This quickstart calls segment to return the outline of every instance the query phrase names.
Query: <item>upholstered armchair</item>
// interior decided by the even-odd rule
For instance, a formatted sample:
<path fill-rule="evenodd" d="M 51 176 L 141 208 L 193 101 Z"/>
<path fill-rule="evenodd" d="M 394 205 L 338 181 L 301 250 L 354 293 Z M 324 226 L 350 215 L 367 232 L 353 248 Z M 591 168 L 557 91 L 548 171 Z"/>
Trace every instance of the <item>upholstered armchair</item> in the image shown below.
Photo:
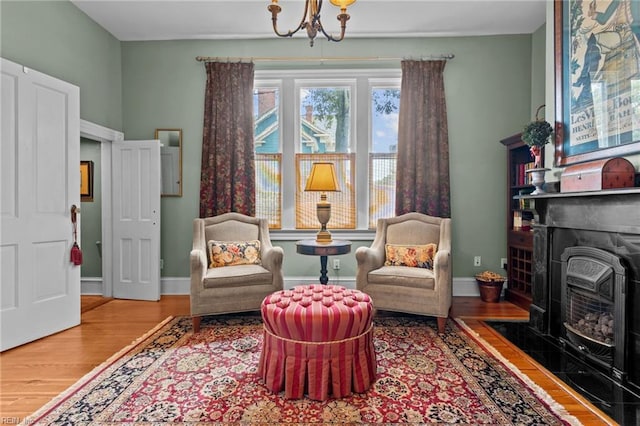
<path fill-rule="evenodd" d="M 356 288 L 370 295 L 376 309 L 433 316 L 437 318 L 438 331 L 443 334 L 452 302 L 451 219 L 434 217 L 418 213 L 409 213 L 396 217 L 378 220 L 375 238 L 371 247 L 359 247 L 355 253 L 357 265 Z"/>
<path fill-rule="evenodd" d="M 237 213 L 226 213 L 218 216 L 193 220 L 193 245 L 190 255 L 190 275 L 191 281 L 190 306 L 194 332 L 199 332 L 201 316 L 259 310 L 264 297 L 283 288 L 283 279 L 282 270 L 283 252 L 282 248 L 272 246 L 266 219 L 256 218 Z"/>

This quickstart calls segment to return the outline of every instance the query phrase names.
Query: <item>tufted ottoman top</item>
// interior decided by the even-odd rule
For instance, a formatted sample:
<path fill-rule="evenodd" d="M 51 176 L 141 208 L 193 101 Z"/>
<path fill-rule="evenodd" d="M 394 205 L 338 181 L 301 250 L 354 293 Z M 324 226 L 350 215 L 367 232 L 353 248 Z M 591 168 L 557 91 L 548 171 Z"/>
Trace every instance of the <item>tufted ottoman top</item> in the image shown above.
<path fill-rule="evenodd" d="M 267 332 L 279 337 L 301 342 L 332 342 L 361 335 L 370 329 L 373 315 L 373 308 L 371 300 L 367 294 L 357 290 L 348 289 L 342 286 L 314 284 L 294 287 L 293 289 L 278 291 L 268 296 L 263 300 L 261 308 L 264 325 Z"/>

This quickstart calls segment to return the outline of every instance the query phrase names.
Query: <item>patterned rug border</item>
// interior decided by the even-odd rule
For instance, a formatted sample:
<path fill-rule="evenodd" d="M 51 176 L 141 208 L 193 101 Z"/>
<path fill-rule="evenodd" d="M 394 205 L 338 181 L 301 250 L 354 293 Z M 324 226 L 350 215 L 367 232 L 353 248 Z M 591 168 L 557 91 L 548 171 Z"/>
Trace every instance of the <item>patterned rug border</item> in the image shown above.
<path fill-rule="evenodd" d="M 144 343 L 157 332 L 173 321 L 178 320 L 184 316 L 169 316 L 126 346 L 112 355 L 58 395 L 23 420 L 20 425 L 33 425 L 40 419 L 45 417 L 60 404 L 80 390 L 120 359 Z M 547 408 L 569 424 L 578 426 L 583 424 L 575 416 L 571 415 L 563 405 L 559 403 L 546 391 L 534 382 L 516 366 L 508 360 L 493 346 L 472 329 L 461 318 L 451 318 L 454 324 L 471 339 L 512 373 L 522 384 L 533 392 Z M 149 424 L 154 423 L 136 423 L 136 425 Z"/>
<path fill-rule="evenodd" d="M 35 412 L 24 419 L 19 425 L 24 426 L 36 424 L 37 420 L 45 416 L 62 402 L 84 387 L 93 379 L 101 374 L 105 369 L 109 368 L 112 364 L 143 343 L 166 325 L 178 317 L 173 316 L 169 316 L 154 327 L 108 358 L 82 377 L 77 381 Z"/>
<path fill-rule="evenodd" d="M 514 374 L 522 383 L 533 391 L 549 409 L 553 411 L 572 425 L 581 425 L 582 423 L 574 416 L 569 413 L 563 405 L 559 403 L 545 390 L 532 380 L 515 365 L 506 358 L 492 345 L 480 336 L 477 332 L 472 329 L 460 318 L 453 318 L 453 321 L 457 323 L 464 332 L 486 351 L 499 361 L 506 368 Z"/>

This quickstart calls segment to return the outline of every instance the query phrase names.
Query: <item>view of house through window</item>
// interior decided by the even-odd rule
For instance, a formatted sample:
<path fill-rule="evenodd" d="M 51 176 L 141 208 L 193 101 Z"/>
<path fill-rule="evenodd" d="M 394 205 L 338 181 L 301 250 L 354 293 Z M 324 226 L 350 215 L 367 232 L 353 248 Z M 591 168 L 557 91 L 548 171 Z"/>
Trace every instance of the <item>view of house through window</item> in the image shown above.
<path fill-rule="evenodd" d="M 331 218 L 328 224 L 328 229 L 374 229 L 378 218 L 393 216 L 395 207 L 395 173 L 400 85 L 399 78 L 371 78 L 365 75 L 353 77 L 353 73 L 343 73 L 332 79 L 301 78 L 293 73 L 289 76 L 274 78 L 256 78 L 254 86 L 254 131 L 256 162 L 256 216 L 267 218 L 271 229 L 317 229 L 319 225 L 316 214 L 316 205 L 320 198 L 320 193 L 303 191 L 313 163 L 327 161 L 334 163 L 340 191 L 327 193 L 327 197 L 332 206 Z"/>

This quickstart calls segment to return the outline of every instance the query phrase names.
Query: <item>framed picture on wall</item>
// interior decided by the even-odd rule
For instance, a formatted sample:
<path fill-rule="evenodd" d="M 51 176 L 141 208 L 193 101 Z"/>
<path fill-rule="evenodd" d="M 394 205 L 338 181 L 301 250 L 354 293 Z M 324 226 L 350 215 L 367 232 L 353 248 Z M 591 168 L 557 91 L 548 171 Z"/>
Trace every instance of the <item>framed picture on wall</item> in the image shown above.
<path fill-rule="evenodd" d="M 556 86 L 556 125 L 555 164 L 559 166 L 640 152 L 640 3 L 636 0 L 621 0 L 617 1 L 597 0 L 586 1 L 574 0 L 555 0 L 554 7 Z"/>
<path fill-rule="evenodd" d="M 80 174 L 81 178 L 80 183 L 80 193 L 82 202 L 92 202 L 94 194 L 93 187 L 94 171 L 93 165 L 93 161 L 80 161 Z"/>

